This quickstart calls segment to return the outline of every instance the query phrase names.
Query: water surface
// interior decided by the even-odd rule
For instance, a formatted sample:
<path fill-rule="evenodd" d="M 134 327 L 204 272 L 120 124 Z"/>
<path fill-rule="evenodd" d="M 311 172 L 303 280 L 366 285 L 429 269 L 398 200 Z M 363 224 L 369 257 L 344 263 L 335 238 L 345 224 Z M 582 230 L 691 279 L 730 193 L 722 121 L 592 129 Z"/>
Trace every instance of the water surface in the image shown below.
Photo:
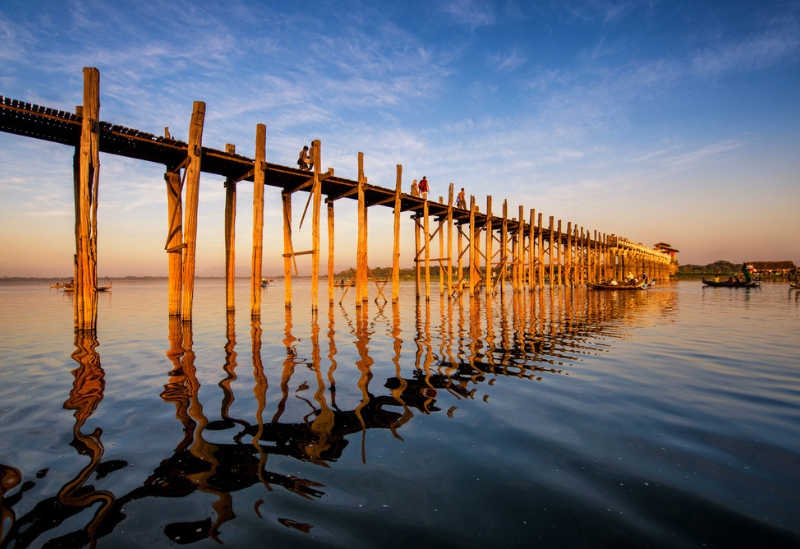
<path fill-rule="evenodd" d="M 100 295 L 98 333 L 76 335 L 72 327 L 72 296 L 38 283 L 0 283 L 0 539 L 1 547 L 126 547 L 180 545 L 372 547 L 427 546 L 711 547 L 800 546 L 800 295 L 775 282 L 758 289 L 702 288 L 698 282 L 670 283 L 645 292 L 596 292 L 579 287 L 477 298 L 434 298 L 417 306 L 413 284 L 402 284 L 400 305 L 371 301 L 356 309 L 352 290 L 339 305 L 343 290 L 337 287 L 331 308 L 322 287 L 319 312 L 311 314 L 308 280 L 295 281 L 293 308 L 284 308 L 282 285 L 266 290 L 260 322 L 249 318 L 249 281 L 237 281 L 237 312 L 227 315 L 222 280 L 197 280 L 192 324 L 167 318 L 167 282 L 114 282 L 113 291 Z"/>

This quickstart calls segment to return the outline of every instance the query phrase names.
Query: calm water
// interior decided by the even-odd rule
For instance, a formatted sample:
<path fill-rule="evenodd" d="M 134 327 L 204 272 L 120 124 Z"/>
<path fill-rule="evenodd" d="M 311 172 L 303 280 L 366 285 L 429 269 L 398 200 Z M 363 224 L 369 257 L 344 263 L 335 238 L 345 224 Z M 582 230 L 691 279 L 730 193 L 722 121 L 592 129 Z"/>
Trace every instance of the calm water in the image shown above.
<path fill-rule="evenodd" d="M 72 328 L 72 297 L 39 284 L 2 283 L 0 291 L 0 547 L 274 546 L 374 547 L 378 546 L 497 547 L 800 547 L 800 294 L 777 282 L 758 289 L 703 289 L 699 282 L 672 283 L 644 292 L 612 293 L 563 288 L 521 295 L 438 300 L 416 308 L 413 284 L 402 285 L 400 306 L 370 303 L 356 310 L 353 292 L 329 309 L 323 287 L 319 315 L 310 314 L 309 282 L 295 281 L 293 309 L 284 309 L 282 286 L 266 290 L 260 325 L 250 323 L 248 280 L 238 282 L 236 316 L 225 315 L 223 281 L 197 281 L 193 324 L 171 323 L 166 314 L 167 282 L 115 282 L 113 292 L 100 295 L 97 338 L 76 337 Z"/>

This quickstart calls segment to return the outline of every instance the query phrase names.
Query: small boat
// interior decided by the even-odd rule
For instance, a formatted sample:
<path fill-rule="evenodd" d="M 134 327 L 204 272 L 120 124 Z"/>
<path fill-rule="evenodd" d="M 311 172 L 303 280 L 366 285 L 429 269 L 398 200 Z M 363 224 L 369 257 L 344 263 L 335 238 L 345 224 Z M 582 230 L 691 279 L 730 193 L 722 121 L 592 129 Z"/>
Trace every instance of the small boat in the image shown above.
<path fill-rule="evenodd" d="M 111 288 L 113 282 L 110 278 L 109 280 L 109 284 L 107 286 L 101 287 L 96 287 L 96 290 L 99 292 L 103 292 Z"/>
<path fill-rule="evenodd" d="M 716 282 L 712 280 L 707 280 L 703 278 L 702 281 L 706 286 L 715 287 L 733 287 L 737 288 L 742 287 L 760 287 L 760 281 L 739 281 L 735 280 L 731 282 L 726 281 L 722 281 Z"/>
<path fill-rule="evenodd" d="M 587 281 L 587 286 L 592 289 L 601 290 L 642 290 L 646 287 L 644 282 L 640 282 L 636 284 L 602 284 L 588 283 Z"/>
<path fill-rule="evenodd" d="M 60 283 L 55 283 L 57 284 L 51 284 L 49 285 L 51 289 L 60 289 L 64 287 L 64 285 Z"/>
<path fill-rule="evenodd" d="M 790 282 L 790 289 L 800 289 L 800 283 L 796 282 Z"/>
<path fill-rule="evenodd" d="M 334 287 L 347 287 L 352 286 L 355 284 L 354 281 L 350 281 L 348 282 L 334 282 Z"/>

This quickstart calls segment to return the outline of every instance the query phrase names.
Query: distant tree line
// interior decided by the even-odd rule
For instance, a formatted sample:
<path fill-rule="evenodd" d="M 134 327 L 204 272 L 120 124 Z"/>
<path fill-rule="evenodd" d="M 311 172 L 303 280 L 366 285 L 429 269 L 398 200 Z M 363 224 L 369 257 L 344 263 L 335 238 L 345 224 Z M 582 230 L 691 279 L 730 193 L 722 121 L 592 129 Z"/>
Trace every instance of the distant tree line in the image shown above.
<path fill-rule="evenodd" d="M 700 265 L 688 264 L 679 266 L 679 273 L 688 273 L 721 272 L 725 273 L 741 271 L 743 264 L 741 263 L 736 264 L 723 260 L 719 260 L 715 262 L 707 265 Z"/>

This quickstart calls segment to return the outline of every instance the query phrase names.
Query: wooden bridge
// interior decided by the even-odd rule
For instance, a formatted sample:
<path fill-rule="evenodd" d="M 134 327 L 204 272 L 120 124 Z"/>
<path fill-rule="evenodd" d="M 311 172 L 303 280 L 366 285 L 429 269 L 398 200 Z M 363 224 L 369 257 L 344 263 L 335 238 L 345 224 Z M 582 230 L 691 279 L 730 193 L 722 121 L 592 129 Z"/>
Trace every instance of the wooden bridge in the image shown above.
<path fill-rule="evenodd" d="M 491 195 L 487 197 L 486 212 L 480 212 L 473 195 L 467 208 L 453 207 L 453 183 L 446 200 L 433 201 L 401 192 L 402 166 L 398 164 L 395 189 L 368 184 L 363 168 L 363 152 L 358 155 L 358 181 L 335 177 L 333 168 L 321 171 L 321 141 L 313 141 L 309 157 L 313 163 L 313 172 L 266 162 L 266 126 L 257 124 L 255 159 L 239 155 L 229 143 L 224 151 L 201 146 L 206 104 L 194 101 L 188 143 L 171 138 L 166 128 L 162 137 L 99 120 L 99 70 L 84 67 L 84 99 L 73 114 L 0 96 L 0 131 L 75 146 L 74 173 L 76 245 L 75 264 L 75 326 L 79 329 L 95 329 L 97 316 L 96 282 L 99 152 L 114 154 L 165 165 L 170 224 L 164 250 L 169 254 L 169 314 L 190 321 L 192 314 L 200 172 L 225 176 L 226 195 L 225 220 L 227 309 L 234 309 L 234 249 L 237 183 L 246 181 L 254 183 L 253 244 L 251 278 L 251 315 L 260 316 L 261 297 L 264 185 L 280 188 L 283 208 L 285 305 L 292 306 L 292 269 L 297 255 L 312 255 L 312 309 L 318 309 L 321 197 L 326 194 L 328 233 L 328 298 L 334 300 L 334 203 L 343 198 L 358 200 L 358 239 L 355 284 L 356 306 L 368 299 L 368 207 L 385 206 L 394 209 L 392 302 L 399 299 L 400 213 L 411 212 L 415 225 L 416 296 L 430 300 L 430 263 L 439 265 L 439 294 L 505 292 L 508 281 L 514 293 L 543 287 L 546 278 L 550 284 L 575 284 L 622 277 L 626 271 L 645 272 L 652 278 L 667 278 L 673 260 L 666 254 L 619 237 L 556 221 L 552 215 L 543 226 L 543 215 L 532 209 L 527 214 L 521 205 L 517 216 L 510 218 L 506 200 L 501 207 L 502 215 L 493 214 Z M 292 243 L 292 194 L 299 191 L 309 192 L 299 227 L 311 205 L 312 250 L 296 251 Z M 430 257 L 438 235 L 438 257 Z M 456 250 L 452 249 L 454 228 L 456 233 Z"/>

